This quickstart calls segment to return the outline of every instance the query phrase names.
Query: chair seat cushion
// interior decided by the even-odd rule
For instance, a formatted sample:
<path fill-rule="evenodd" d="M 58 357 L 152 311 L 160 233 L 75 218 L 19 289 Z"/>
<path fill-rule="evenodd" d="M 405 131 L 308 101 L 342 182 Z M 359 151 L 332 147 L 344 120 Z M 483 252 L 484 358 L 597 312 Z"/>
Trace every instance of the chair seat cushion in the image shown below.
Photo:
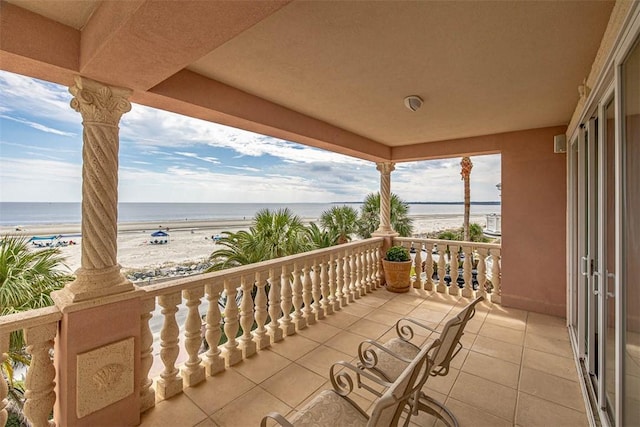
<path fill-rule="evenodd" d="M 385 375 L 391 381 L 395 381 L 398 377 L 409 364 L 404 362 L 382 351 L 375 351 L 378 355 L 378 362 L 376 366 L 376 369 Z M 420 349 L 414 345 L 399 338 L 393 338 L 385 343 L 383 346 L 393 352 L 412 361 L 418 354 Z"/>
<path fill-rule="evenodd" d="M 332 390 L 326 390 L 322 392 L 298 412 L 296 416 L 291 419 L 291 423 L 296 427 L 301 426 L 366 426 L 368 419 L 357 409 L 353 406 L 349 400 L 342 397 Z"/>

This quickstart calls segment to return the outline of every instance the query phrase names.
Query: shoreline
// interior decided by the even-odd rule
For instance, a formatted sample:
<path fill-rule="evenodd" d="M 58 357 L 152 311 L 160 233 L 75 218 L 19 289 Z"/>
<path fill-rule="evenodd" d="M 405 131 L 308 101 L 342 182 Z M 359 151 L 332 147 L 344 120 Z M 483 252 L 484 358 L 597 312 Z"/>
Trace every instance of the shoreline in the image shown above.
<path fill-rule="evenodd" d="M 143 222 L 119 223 L 118 228 L 117 246 L 118 250 L 118 262 L 124 271 L 164 268 L 172 266 L 198 264 L 207 259 L 213 251 L 222 247 L 211 238 L 226 231 L 233 232 L 250 228 L 254 220 L 250 219 L 181 221 L 155 222 L 149 221 Z M 462 226 L 463 215 L 455 214 L 422 214 L 412 216 L 414 228 L 414 235 L 454 228 Z M 0 226 L 0 235 L 20 236 L 24 237 L 80 234 L 81 224 L 43 224 L 41 225 L 27 226 L 18 231 L 13 227 Z M 77 270 L 81 265 L 81 255 L 82 237 L 72 237 L 77 244 L 59 247 L 61 254 L 66 259 L 65 263 L 71 273 Z M 167 244 L 154 244 L 151 234 L 161 227 L 164 232 L 168 228 L 169 238 Z M 470 216 L 470 221 L 485 226 L 485 214 Z M 302 218 L 304 223 L 317 222 L 318 218 Z"/>

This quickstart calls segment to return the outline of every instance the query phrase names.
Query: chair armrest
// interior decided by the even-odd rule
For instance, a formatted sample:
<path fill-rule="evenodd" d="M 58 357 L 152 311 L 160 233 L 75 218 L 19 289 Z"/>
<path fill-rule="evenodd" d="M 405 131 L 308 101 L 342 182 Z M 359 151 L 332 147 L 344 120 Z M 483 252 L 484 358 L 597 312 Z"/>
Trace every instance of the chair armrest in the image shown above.
<path fill-rule="evenodd" d="M 407 317 L 397 320 L 395 327 L 398 337 L 406 341 L 410 341 L 414 336 L 414 332 L 411 324 L 417 326 L 421 328 L 429 331 L 433 333 L 440 334 L 441 332 L 411 318 L 405 318 Z M 406 323 L 410 323 L 410 324 L 402 324 L 403 322 Z"/>
<path fill-rule="evenodd" d="M 370 347 L 373 347 L 405 363 L 411 363 L 414 359 L 407 358 L 392 351 L 376 341 L 372 340 L 365 340 L 358 345 L 358 354 L 359 362 L 364 368 L 371 369 L 376 367 L 378 363 L 378 354 Z M 365 344 L 369 347 L 364 348 Z"/>
<path fill-rule="evenodd" d="M 384 380 L 378 376 L 371 373 L 359 367 L 354 366 L 347 362 L 342 361 L 338 361 L 331 366 L 330 371 L 330 378 L 334 391 L 341 396 L 346 397 L 354 390 L 354 381 L 349 371 L 355 374 L 357 387 L 364 389 L 379 397 L 381 394 L 370 385 L 362 381 L 362 378 L 365 378 L 373 383 L 387 388 L 394 384 Z M 339 373 L 336 369 L 340 369 Z"/>
<path fill-rule="evenodd" d="M 275 412 L 271 412 L 262 418 L 260 426 L 262 427 L 266 427 L 268 419 L 270 418 L 274 420 L 280 425 L 284 427 L 295 427 L 291 423 L 284 418 L 280 413 Z"/>

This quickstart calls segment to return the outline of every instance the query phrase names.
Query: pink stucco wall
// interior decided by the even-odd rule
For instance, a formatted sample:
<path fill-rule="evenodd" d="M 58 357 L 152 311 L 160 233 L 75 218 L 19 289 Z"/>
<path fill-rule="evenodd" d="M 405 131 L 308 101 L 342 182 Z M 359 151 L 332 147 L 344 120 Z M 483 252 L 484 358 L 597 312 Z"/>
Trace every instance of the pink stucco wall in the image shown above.
<path fill-rule="evenodd" d="M 564 125 L 470 138 L 393 148 L 392 158 L 397 161 L 453 157 L 494 153 L 501 153 L 502 167 L 502 305 L 565 317 L 566 302 L 566 154 L 554 154 L 554 136 L 565 133 Z"/>

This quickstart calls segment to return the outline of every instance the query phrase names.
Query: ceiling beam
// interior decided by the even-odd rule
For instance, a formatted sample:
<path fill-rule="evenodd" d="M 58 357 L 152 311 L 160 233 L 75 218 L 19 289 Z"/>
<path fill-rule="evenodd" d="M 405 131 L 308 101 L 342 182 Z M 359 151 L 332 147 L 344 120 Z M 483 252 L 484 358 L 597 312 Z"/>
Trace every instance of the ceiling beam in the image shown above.
<path fill-rule="evenodd" d="M 147 90 L 178 72 L 190 64 L 287 5 L 290 0 L 267 1 L 177 1 L 136 0 L 132 1 L 107 1 L 102 3 L 90 18 L 82 33 L 80 73 L 96 80 L 137 90 Z"/>

